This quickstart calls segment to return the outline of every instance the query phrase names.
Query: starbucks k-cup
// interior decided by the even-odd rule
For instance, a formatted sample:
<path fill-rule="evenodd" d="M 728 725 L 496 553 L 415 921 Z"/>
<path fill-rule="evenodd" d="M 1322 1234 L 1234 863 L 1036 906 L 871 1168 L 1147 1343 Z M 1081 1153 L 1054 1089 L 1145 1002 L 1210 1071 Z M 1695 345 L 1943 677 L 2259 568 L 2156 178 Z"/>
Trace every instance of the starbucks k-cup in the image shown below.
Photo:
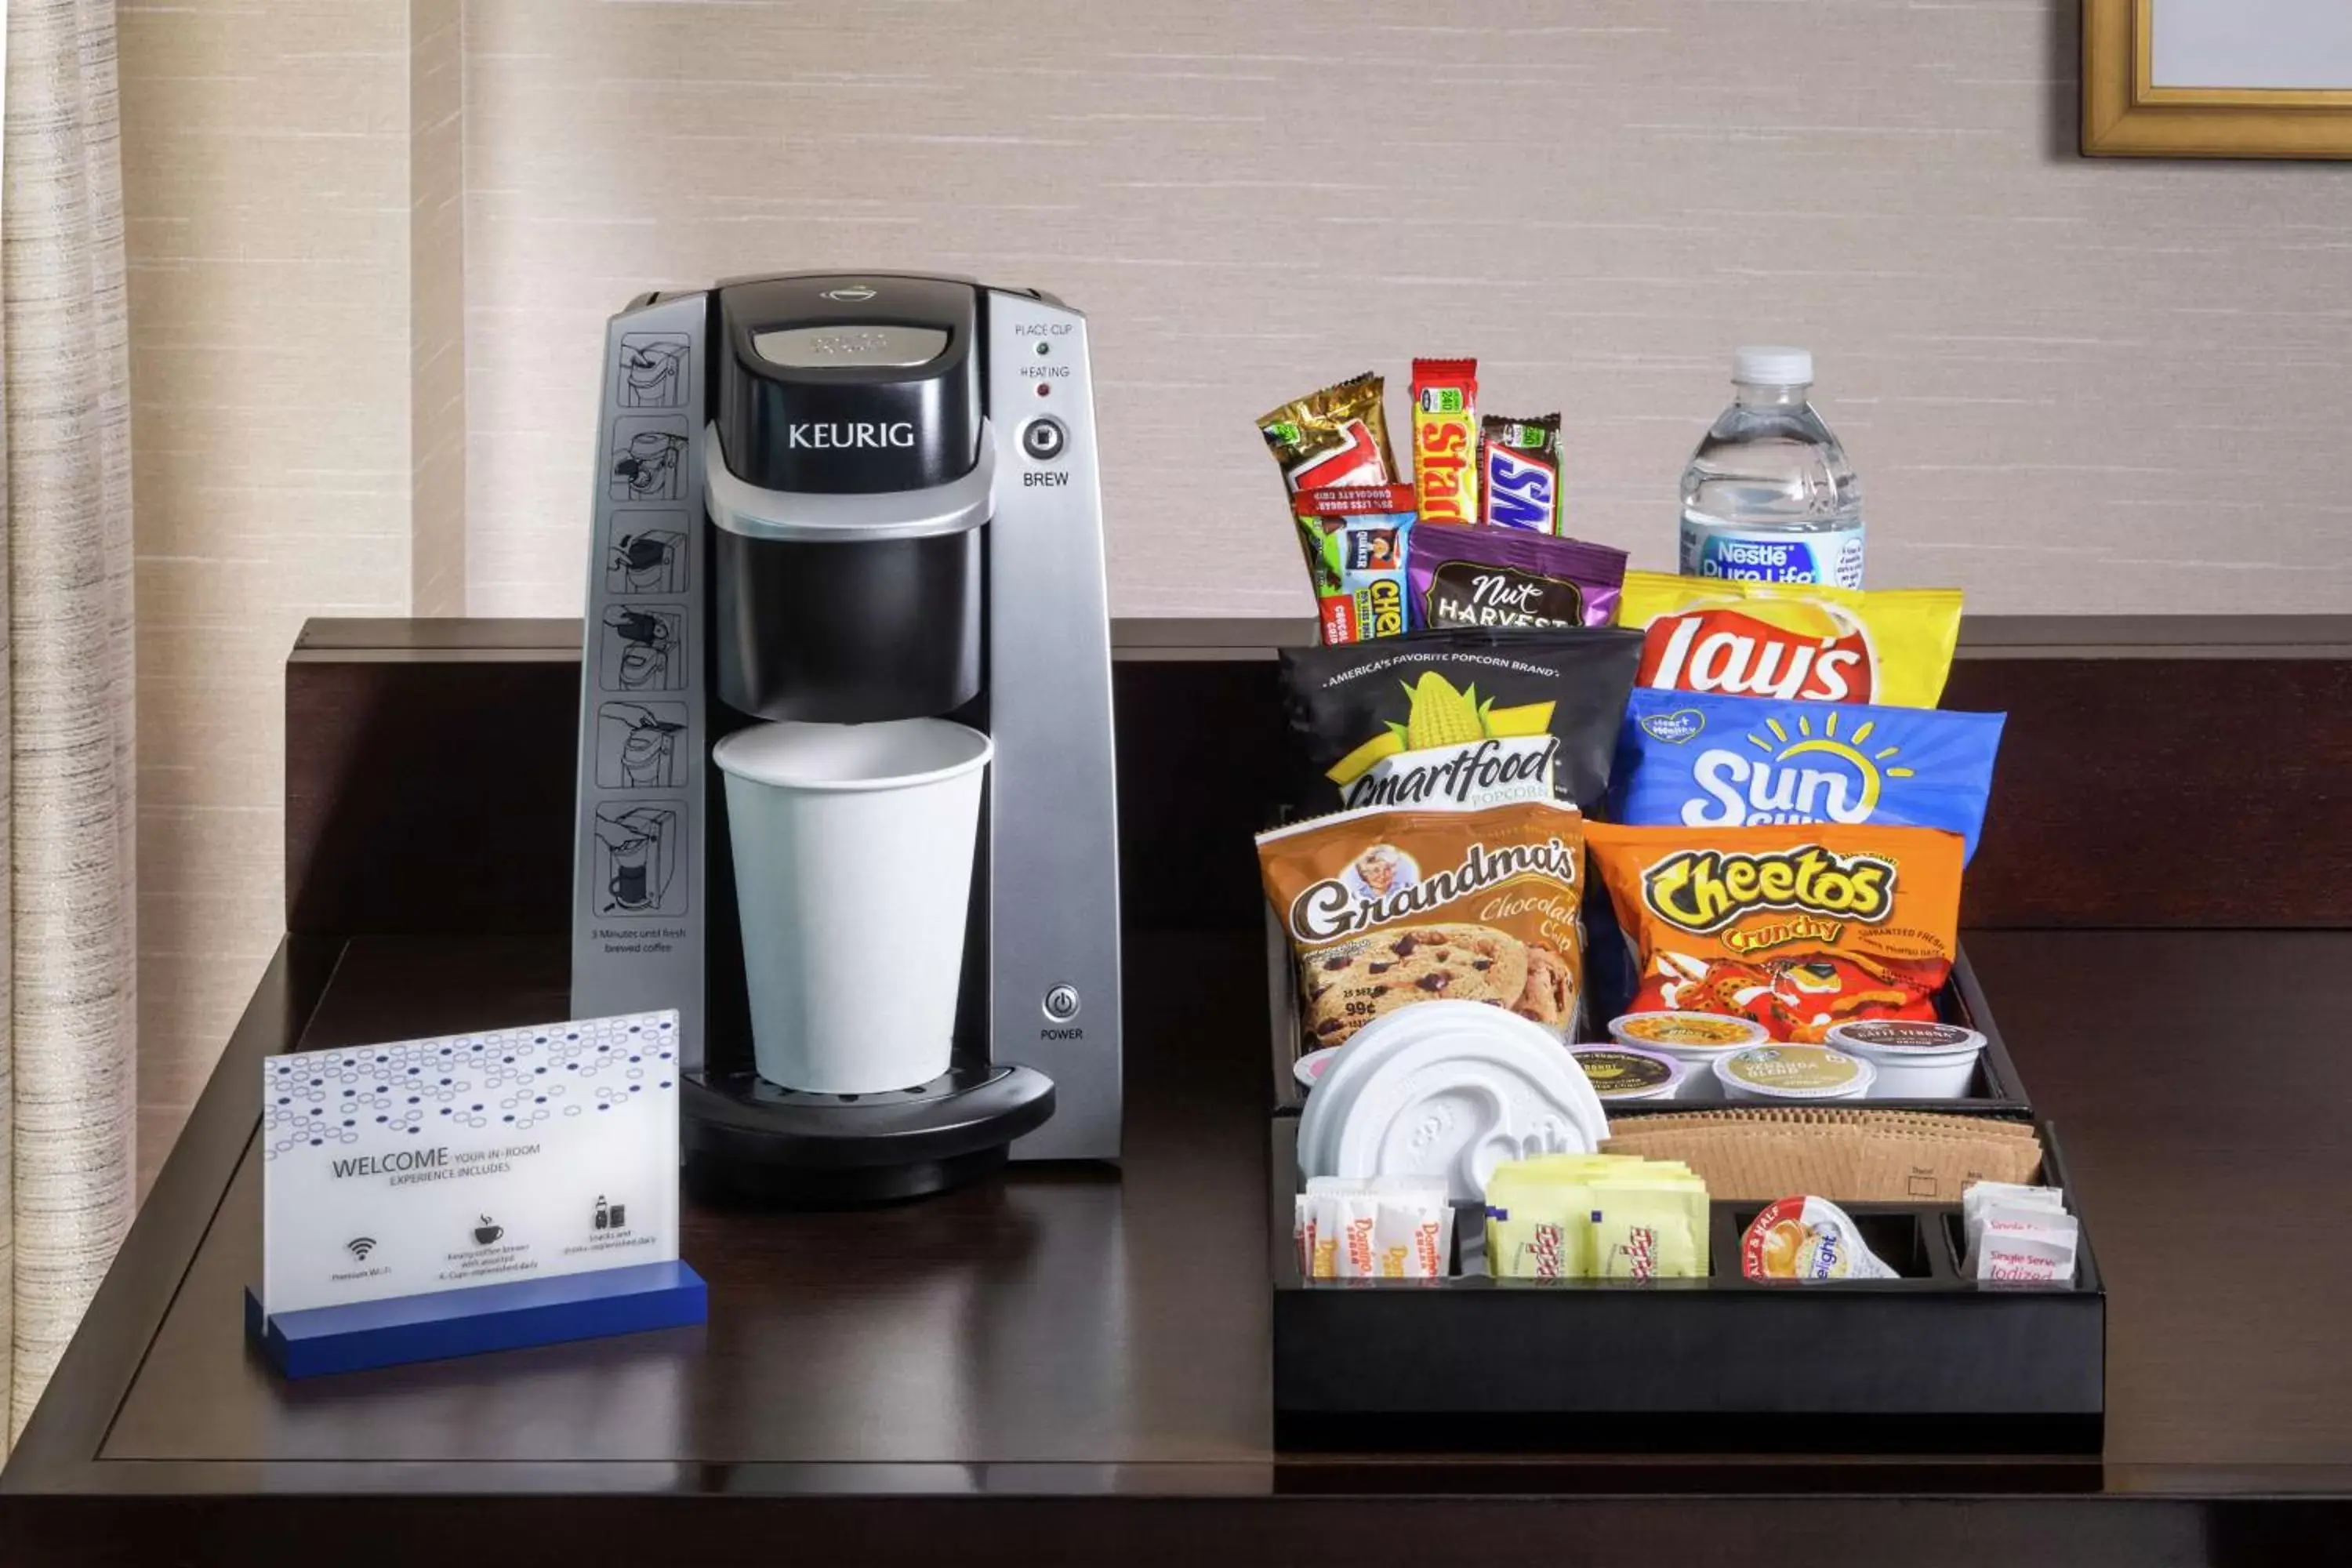
<path fill-rule="evenodd" d="M 914 1089 L 950 1068 L 984 774 L 992 749 L 986 734 L 942 719 L 926 718 L 854 725 L 784 721 L 757 725 L 721 739 L 711 758 L 722 769 L 757 1073 L 787 1089 L 840 1094 Z"/>

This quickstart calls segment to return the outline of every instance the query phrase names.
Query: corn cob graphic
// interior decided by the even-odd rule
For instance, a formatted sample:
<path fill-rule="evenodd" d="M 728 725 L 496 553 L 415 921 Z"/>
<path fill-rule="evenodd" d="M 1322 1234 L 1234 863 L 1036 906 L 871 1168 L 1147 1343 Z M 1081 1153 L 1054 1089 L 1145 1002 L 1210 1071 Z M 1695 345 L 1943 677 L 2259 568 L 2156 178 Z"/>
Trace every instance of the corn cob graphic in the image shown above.
<path fill-rule="evenodd" d="M 1540 735 L 1549 727 L 1555 706 L 1550 700 L 1500 709 L 1477 695 L 1475 682 L 1458 691 L 1436 670 L 1425 670 L 1411 684 L 1402 686 L 1407 700 L 1407 717 L 1403 722 L 1387 721 L 1384 732 L 1366 742 L 1332 766 L 1325 775 L 1343 788 L 1384 760 L 1404 752 L 1472 744 L 1485 738 Z"/>

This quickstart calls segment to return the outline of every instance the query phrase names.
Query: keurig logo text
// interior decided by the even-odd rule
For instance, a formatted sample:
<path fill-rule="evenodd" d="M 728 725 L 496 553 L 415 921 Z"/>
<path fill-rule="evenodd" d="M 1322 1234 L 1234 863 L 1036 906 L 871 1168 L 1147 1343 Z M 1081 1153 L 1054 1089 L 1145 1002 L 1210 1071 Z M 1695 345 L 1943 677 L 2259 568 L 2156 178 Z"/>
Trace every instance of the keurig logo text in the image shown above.
<path fill-rule="evenodd" d="M 788 426 L 788 446 L 793 448 L 912 448 L 916 443 L 914 426 L 910 421 L 889 422 L 818 423 L 798 423 Z"/>

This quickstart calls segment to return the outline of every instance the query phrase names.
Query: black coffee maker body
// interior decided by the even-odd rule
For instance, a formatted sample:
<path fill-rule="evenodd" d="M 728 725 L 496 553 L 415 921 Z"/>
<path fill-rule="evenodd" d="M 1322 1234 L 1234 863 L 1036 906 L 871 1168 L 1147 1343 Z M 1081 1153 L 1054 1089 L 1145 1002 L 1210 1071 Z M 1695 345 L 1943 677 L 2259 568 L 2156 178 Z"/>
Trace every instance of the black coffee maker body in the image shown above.
<path fill-rule="evenodd" d="M 572 958 L 577 1016 L 678 1007 L 688 1064 L 683 1134 L 690 1182 L 776 1201 L 823 1204 L 919 1196 L 1016 1159 L 1112 1159 L 1118 1155 L 1121 1093 L 1116 828 L 1102 530 L 1085 319 L 1050 298 L 942 277 L 800 273 L 638 300 L 608 324 L 586 626 Z M 758 1078 L 752 1054 L 724 791 L 710 750 L 731 731 L 768 720 L 849 724 L 944 715 L 988 733 L 991 742 L 950 1070 L 934 1082 L 876 1095 L 818 1095 Z"/>

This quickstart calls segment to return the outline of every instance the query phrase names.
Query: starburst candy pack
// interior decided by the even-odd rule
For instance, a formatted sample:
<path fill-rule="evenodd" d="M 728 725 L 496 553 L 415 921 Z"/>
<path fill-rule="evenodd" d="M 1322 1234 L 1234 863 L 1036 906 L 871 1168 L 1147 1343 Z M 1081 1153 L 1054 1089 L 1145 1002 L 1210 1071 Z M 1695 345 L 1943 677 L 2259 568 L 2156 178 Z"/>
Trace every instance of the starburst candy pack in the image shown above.
<path fill-rule="evenodd" d="M 1945 983 L 1957 952 L 1963 847 L 1958 835 L 1924 827 L 1813 824 L 1721 828 L 1592 824 L 1586 828 L 1596 876 L 1607 887 L 1617 921 L 1636 949 L 1639 982 L 1628 1011 L 1695 1011 L 1748 1017 L 1777 1039 L 1820 1042 L 1832 1025 L 1864 1017 L 1934 1018 L 1934 994 Z"/>
<path fill-rule="evenodd" d="M 1637 685 L 1646 688 L 1802 700 L 1933 708 L 1941 696 L 1957 641 L 1963 596 L 1958 589 L 1852 591 L 1819 584 L 1717 580 L 1634 571 L 1627 574 L 1619 605 L 1618 625 L 1644 630 L 1645 640 Z"/>
<path fill-rule="evenodd" d="M 1929 826 L 1960 834 L 1972 857 L 1989 798 L 2003 715 L 1636 689 L 1629 703 L 1611 784 L 1611 820 L 1633 825 L 1735 827 L 1772 824 L 1828 823 Z"/>

